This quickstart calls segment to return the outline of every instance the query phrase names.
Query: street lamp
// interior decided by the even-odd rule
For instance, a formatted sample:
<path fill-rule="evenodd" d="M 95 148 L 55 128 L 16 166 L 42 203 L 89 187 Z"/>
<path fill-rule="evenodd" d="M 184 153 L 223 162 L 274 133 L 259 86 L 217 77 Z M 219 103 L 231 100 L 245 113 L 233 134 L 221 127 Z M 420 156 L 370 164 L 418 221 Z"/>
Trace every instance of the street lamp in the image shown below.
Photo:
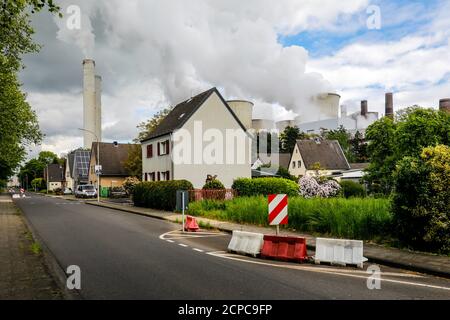
<path fill-rule="evenodd" d="M 94 132 L 87 129 L 79 128 L 79 130 L 88 132 L 92 134 L 93 134 L 96 139 L 97 143 L 97 152 L 96 161 L 98 167 L 100 164 L 99 144 L 100 142 L 97 136 Z M 100 177 L 100 172 L 98 172 L 97 177 L 97 201 L 99 204 L 100 200 L 100 183 L 99 185 Z M 92 150 L 91 151 L 92 153 Z"/>

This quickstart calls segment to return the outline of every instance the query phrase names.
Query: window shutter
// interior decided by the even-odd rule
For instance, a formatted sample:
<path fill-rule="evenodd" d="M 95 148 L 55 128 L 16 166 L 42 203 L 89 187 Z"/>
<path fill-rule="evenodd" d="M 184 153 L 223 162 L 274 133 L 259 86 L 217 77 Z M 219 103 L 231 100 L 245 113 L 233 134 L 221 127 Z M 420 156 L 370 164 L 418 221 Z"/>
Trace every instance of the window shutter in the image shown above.
<path fill-rule="evenodd" d="M 148 175 L 149 174 L 145 173 L 145 181 L 148 181 Z"/>
<path fill-rule="evenodd" d="M 157 146 L 157 155 L 160 156 L 161 155 L 160 152 L 160 144 L 158 141 Z"/>
<path fill-rule="evenodd" d="M 170 171 L 166 171 L 166 180 L 170 180 Z"/>
<path fill-rule="evenodd" d="M 157 180 L 160 181 L 160 172 L 158 172 L 157 175 Z"/>
<path fill-rule="evenodd" d="M 152 158 L 153 156 L 153 144 L 150 144 L 149 147 L 149 158 Z"/>
<path fill-rule="evenodd" d="M 167 156 L 168 155 L 170 151 L 170 145 L 169 140 L 167 140 L 165 141 L 166 151 Z"/>
<path fill-rule="evenodd" d="M 151 175 L 152 181 L 153 181 L 157 180 L 155 179 L 156 177 L 156 173 L 154 172 L 153 171 Z"/>

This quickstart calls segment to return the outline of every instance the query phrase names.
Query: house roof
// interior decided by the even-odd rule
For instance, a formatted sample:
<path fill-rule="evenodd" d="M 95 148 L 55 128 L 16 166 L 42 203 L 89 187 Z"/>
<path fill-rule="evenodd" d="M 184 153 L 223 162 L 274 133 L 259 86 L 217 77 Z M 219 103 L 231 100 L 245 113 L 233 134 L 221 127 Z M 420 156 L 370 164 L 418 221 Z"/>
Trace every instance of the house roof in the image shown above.
<path fill-rule="evenodd" d="M 350 166 L 352 170 L 354 169 L 358 169 L 362 170 L 368 168 L 369 164 L 370 163 L 350 163 Z"/>
<path fill-rule="evenodd" d="M 64 179 L 64 175 L 63 166 L 59 164 L 48 164 L 44 173 L 44 179 L 47 180 L 48 178 L 48 182 L 62 182 Z"/>
<path fill-rule="evenodd" d="M 350 166 L 338 141 L 336 140 L 324 140 L 320 141 L 308 140 L 297 140 L 297 145 L 300 151 L 305 166 L 307 170 L 312 170 L 315 163 L 320 163 L 321 168 L 328 170 L 349 170 Z"/>
<path fill-rule="evenodd" d="M 124 162 L 127 160 L 128 156 L 129 149 L 135 145 L 131 144 L 119 144 L 118 143 L 116 147 L 113 143 L 105 143 L 101 142 L 99 147 L 100 155 L 100 164 L 102 167 L 102 176 L 127 176 L 129 175 L 127 171 L 124 166 Z M 97 142 L 93 142 L 92 146 L 91 159 L 93 154 L 97 158 Z"/>
<path fill-rule="evenodd" d="M 264 153 L 259 153 L 258 156 L 253 163 L 257 160 L 259 159 L 263 164 L 267 164 L 274 160 L 274 159 L 278 157 L 278 164 L 279 166 L 287 169 L 289 166 L 291 155 L 290 153 L 275 153 L 268 155 L 270 154 Z"/>
<path fill-rule="evenodd" d="M 65 164 L 68 168 L 69 174 L 70 172 L 70 177 L 73 178 L 73 170 L 75 154 L 76 153 L 72 152 L 68 154 L 67 159 Z"/>
<path fill-rule="evenodd" d="M 178 104 L 173 109 L 161 122 L 145 139 L 141 140 L 142 142 L 165 135 L 171 133 L 177 129 L 181 128 L 188 120 L 210 96 L 214 91 L 219 97 L 232 115 L 242 128 L 245 132 L 246 129 L 216 88 L 214 87 L 193 97 Z"/>

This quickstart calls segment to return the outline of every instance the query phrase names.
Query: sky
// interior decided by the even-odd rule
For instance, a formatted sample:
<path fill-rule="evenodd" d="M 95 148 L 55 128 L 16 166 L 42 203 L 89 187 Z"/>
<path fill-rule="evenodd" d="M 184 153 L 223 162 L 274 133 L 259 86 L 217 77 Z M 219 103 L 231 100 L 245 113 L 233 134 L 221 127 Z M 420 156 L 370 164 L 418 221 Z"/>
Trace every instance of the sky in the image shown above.
<path fill-rule="evenodd" d="M 216 0 L 164 0 L 58 0 L 65 18 L 60 19 L 44 12 L 33 15 L 32 23 L 36 31 L 33 39 L 42 46 L 40 53 L 24 56 L 25 69 L 19 74 L 29 102 L 38 115 L 41 130 L 45 135 L 42 145 L 29 148 L 29 159 L 44 149 L 60 155 L 83 145 L 81 129 L 82 125 L 82 59 L 90 58 L 96 59 L 96 71 L 103 77 L 102 108 L 103 141 L 131 142 L 137 135 L 137 124 L 148 119 L 159 110 L 182 101 L 212 87 L 217 87 L 226 99 L 243 99 L 255 102 L 254 117 L 271 117 L 281 120 L 300 114 L 306 116 L 316 111 L 308 102 L 311 96 L 324 92 L 337 92 L 349 112 L 357 111 L 361 100 L 368 100 L 369 110 L 384 113 L 384 92 L 394 92 L 395 111 L 414 104 L 437 108 L 439 100 L 450 96 L 450 0 L 407 1 L 331 0 Z M 79 26 L 76 19 L 77 7 L 80 13 Z"/>

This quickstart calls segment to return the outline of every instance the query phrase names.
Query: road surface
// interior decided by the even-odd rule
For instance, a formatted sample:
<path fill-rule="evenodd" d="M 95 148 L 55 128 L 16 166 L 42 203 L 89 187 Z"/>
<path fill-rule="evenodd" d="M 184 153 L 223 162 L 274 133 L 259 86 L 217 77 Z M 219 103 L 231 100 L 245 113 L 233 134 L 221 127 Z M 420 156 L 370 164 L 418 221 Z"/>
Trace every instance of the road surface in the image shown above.
<path fill-rule="evenodd" d="M 185 236 L 179 233 L 180 225 L 165 221 L 85 204 L 81 201 L 71 201 L 32 194 L 24 199 L 14 199 L 16 203 L 62 267 L 66 269 L 70 265 L 78 265 L 81 270 L 81 296 L 85 299 L 189 299 L 193 300 L 210 299 L 450 299 L 450 280 L 381 266 L 381 289 L 368 290 L 366 270 L 280 262 L 244 257 L 225 253 L 230 238 L 228 234 L 207 232 L 202 234 Z"/>

